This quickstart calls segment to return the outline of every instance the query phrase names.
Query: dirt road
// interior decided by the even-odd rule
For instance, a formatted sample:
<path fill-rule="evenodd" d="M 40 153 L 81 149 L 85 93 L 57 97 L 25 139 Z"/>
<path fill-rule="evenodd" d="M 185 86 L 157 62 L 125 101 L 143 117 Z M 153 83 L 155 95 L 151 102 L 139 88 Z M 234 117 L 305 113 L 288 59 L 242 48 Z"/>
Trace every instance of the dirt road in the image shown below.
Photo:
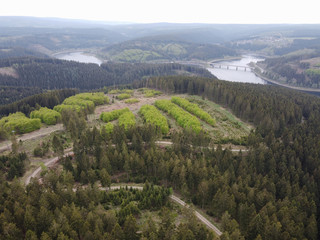
<path fill-rule="evenodd" d="M 201 214 L 197 211 L 193 211 L 198 219 L 210 229 L 214 231 L 218 236 L 222 236 L 222 232 Z M 104 187 L 100 187 L 99 189 L 104 191 L 109 190 L 114 190 L 126 187 L 140 190 L 144 190 L 142 186 L 132 185 L 120 185 L 118 186 L 111 186 L 110 188 Z M 25 185 L 29 184 L 31 180 L 31 178 L 35 178 L 41 171 L 42 169 L 43 168 L 39 167 L 34 171 L 26 178 Z M 169 196 L 173 201 L 179 204 L 184 207 L 189 207 L 186 203 L 177 196 L 173 194 Z M 48 167 L 55 164 L 59 160 L 58 156 L 53 158 L 45 160 L 44 165 Z M 74 153 L 71 151 L 63 155 L 66 156 Z M 76 189 L 73 190 L 76 191 Z"/>
<path fill-rule="evenodd" d="M 174 144 L 170 141 L 155 141 L 156 144 L 162 146 L 171 146 Z M 240 152 L 240 151 L 244 152 L 248 152 L 248 149 L 237 149 L 231 148 L 230 151 L 233 152 Z M 201 149 L 205 148 L 209 149 L 213 149 L 210 147 L 201 147 Z M 222 151 L 223 150 L 227 149 L 227 147 L 222 147 Z M 218 149 L 216 148 L 218 147 L 214 147 L 214 150 Z M 193 146 L 191 145 L 190 145 L 191 147 Z"/>
<path fill-rule="evenodd" d="M 63 130 L 63 125 L 61 124 L 58 124 L 44 128 L 28 133 L 24 134 L 21 136 L 17 137 L 17 141 L 22 141 L 34 139 L 45 136 L 51 133 L 56 131 Z M 12 149 L 11 148 L 11 141 L 5 141 L 1 143 L 0 148 L 0 152 L 1 152 Z"/>
<path fill-rule="evenodd" d="M 221 236 L 222 234 L 222 232 L 215 226 L 202 215 L 197 211 L 195 210 L 194 212 L 197 218 L 203 223 L 210 229 L 214 231 L 218 236 Z M 171 199 L 182 206 L 188 208 L 189 206 L 182 200 L 178 197 L 173 194 L 173 195 L 170 196 Z"/>
<path fill-rule="evenodd" d="M 195 210 L 194 212 L 196 217 L 204 224 L 210 229 L 214 231 L 218 236 L 222 236 L 222 232 L 215 226 L 209 221 L 201 214 L 199 212 Z M 101 187 L 100 189 L 105 191 L 106 190 L 114 190 L 127 187 L 130 188 L 141 190 L 143 190 L 143 188 L 142 186 L 130 185 L 126 185 L 122 186 L 112 186 L 109 188 L 103 188 Z M 170 199 L 182 206 L 188 208 L 189 206 L 182 200 L 177 196 L 173 194 L 169 196 Z"/>
<path fill-rule="evenodd" d="M 40 172 L 41 172 L 42 168 L 43 167 L 39 167 L 33 171 L 30 175 L 30 176 L 27 177 L 25 181 L 25 185 L 28 185 L 30 183 L 31 179 L 37 177 Z M 54 157 L 52 158 L 43 160 L 44 165 L 47 167 L 48 167 L 52 166 L 58 162 L 59 158 L 60 157 Z M 63 155 L 65 156 L 72 155 L 73 153 L 70 148 L 65 150 L 67 152 Z"/>

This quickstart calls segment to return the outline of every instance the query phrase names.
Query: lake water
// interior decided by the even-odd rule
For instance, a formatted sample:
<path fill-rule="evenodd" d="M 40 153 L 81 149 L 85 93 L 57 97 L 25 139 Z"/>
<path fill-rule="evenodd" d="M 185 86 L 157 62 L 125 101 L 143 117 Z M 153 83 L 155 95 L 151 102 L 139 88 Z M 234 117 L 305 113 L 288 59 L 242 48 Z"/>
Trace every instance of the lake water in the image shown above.
<path fill-rule="evenodd" d="M 251 62 L 256 62 L 264 60 L 264 59 L 256 57 L 250 56 L 243 56 L 242 59 L 238 60 L 230 61 L 223 61 L 215 63 L 215 65 L 219 65 L 217 67 L 213 68 L 214 67 L 206 68 L 219 79 L 221 80 L 225 80 L 235 82 L 253 83 L 260 84 L 267 84 L 267 82 L 260 78 L 255 75 L 251 70 L 247 68 L 245 72 L 244 66 L 245 68 Z M 237 71 L 235 67 L 232 66 L 238 66 L 242 66 L 237 68 L 239 69 Z M 230 66 L 227 70 L 227 65 Z M 218 67 L 221 65 L 221 68 Z"/>
<path fill-rule="evenodd" d="M 81 62 L 82 63 L 94 63 L 100 65 L 101 65 L 102 61 L 96 57 L 95 56 L 87 55 L 82 52 L 73 52 L 71 53 L 66 53 L 55 55 L 56 58 L 65 60 Z"/>
<path fill-rule="evenodd" d="M 206 68 L 219 79 L 224 80 L 236 82 L 242 82 L 262 84 L 267 84 L 267 82 L 260 78 L 255 75 L 249 68 L 244 71 L 244 67 L 248 66 L 249 62 L 255 62 L 264 60 L 264 59 L 246 55 L 239 60 L 229 61 L 223 61 L 215 63 L 215 65 L 222 65 L 222 68 Z M 55 55 L 56 58 L 60 59 L 80 62 L 85 63 L 93 63 L 101 65 L 102 61 L 96 57 L 91 55 L 87 55 L 82 52 L 72 52 L 70 53 L 66 53 Z M 238 70 L 234 67 L 229 67 L 229 69 L 226 69 L 226 65 L 243 66 L 238 68 Z"/>

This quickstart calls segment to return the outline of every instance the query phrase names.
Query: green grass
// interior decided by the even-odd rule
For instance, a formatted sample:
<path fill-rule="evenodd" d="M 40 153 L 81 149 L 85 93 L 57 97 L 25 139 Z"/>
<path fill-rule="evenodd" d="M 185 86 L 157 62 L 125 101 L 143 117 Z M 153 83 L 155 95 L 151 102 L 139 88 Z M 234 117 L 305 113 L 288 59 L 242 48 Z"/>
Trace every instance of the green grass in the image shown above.
<path fill-rule="evenodd" d="M 112 90 L 111 90 L 107 93 L 112 94 L 117 94 L 124 93 L 131 94 L 131 96 L 134 92 L 134 90 L 130 89 L 114 89 Z"/>
<path fill-rule="evenodd" d="M 132 104 L 140 102 L 139 101 L 139 100 L 135 98 L 130 98 L 132 99 L 126 99 L 125 102 L 127 104 Z"/>
<path fill-rule="evenodd" d="M 182 55 L 187 53 L 186 49 L 181 45 L 177 44 L 174 44 L 170 43 L 172 44 L 168 44 L 162 47 L 161 46 L 161 50 L 167 53 L 178 56 Z"/>
<path fill-rule="evenodd" d="M 162 57 L 158 53 L 151 51 L 147 51 L 139 49 L 128 49 L 130 50 L 125 50 L 113 57 L 113 60 L 119 61 L 132 62 L 143 62 L 154 59 L 158 59 Z"/>
<path fill-rule="evenodd" d="M 210 115 L 216 119 L 216 124 L 214 128 L 202 121 L 201 120 L 201 124 L 204 130 L 210 134 L 215 143 L 222 143 L 220 144 L 229 143 L 239 143 L 248 136 L 252 128 L 252 126 L 242 121 L 236 117 L 229 111 L 223 108 L 219 105 L 211 101 L 205 100 L 198 96 L 189 96 L 187 99 L 191 102 L 196 103 L 204 110 L 210 114 Z"/>
<path fill-rule="evenodd" d="M 126 93 L 121 93 L 123 94 L 118 95 L 116 98 L 120 100 L 128 99 L 132 96 L 131 95 Z"/>

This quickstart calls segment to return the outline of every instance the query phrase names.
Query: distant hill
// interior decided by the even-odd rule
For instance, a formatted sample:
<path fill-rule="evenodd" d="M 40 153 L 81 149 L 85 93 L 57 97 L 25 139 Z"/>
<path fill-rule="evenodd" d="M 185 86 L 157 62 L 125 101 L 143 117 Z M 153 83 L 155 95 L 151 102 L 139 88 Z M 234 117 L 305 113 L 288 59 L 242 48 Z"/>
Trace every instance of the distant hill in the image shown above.
<path fill-rule="evenodd" d="M 230 55 L 240 54 L 247 51 L 268 56 L 280 55 L 295 51 L 311 44 L 316 46 L 320 35 L 320 24 L 212 24 L 190 23 L 186 24 L 168 23 L 133 24 L 116 24 L 108 22 L 51 18 L 21 17 L 4 17 L 0 18 L 0 49 L 22 48 L 43 54 L 48 55 L 61 51 L 88 50 L 112 60 L 128 62 L 158 61 L 163 60 L 168 61 L 192 59 L 198 59 L 205 60 Z M 19 56 L 26 56 L 26 54 L 18 51 Z M 40 57 L 33 53 L 30 55 Z"/>
<path fill-rule="evenodd" d="M 14 47 L 12 48 L 0 48 L 0 59 L 5 58 L 25 57 L 30 56 L 34 57 L 38 57 L 42 58 L 49 57 L 47 55 L 38 51 L 36 51 L 29 49 L 18 47 Z"/>
<path fill-rule="evenodd" d="M 74 49 L 95 48 L 104 47 L 127 39 L 119 33 L 110 30 L 104 29 L 90 28 L 86 29 L 70 28 L 61 29 L 53 28 L 17 28 L 13 27 L 9 28 L 0 28 L 0 47 L 4 48 L 21 47 L 47 54 L 57 51 L 68 49 Z"/>
<path fill-rule="evenodd" d="M 113 61 L 128 62 L 136 62 L 159 61 L 167 61 L 190 60 L 194 59 L 207 61 L 216 58 L 221 58 L 225 56 L 232 56 L 236 55 L 236 51 L 214 44 L 202 44 L 183 41 L 178 37 L 165 35 L 166 36 L 158 36 L 138 39 L 109 46 L 103 49 L 100 53 L 105 57 Z"/>

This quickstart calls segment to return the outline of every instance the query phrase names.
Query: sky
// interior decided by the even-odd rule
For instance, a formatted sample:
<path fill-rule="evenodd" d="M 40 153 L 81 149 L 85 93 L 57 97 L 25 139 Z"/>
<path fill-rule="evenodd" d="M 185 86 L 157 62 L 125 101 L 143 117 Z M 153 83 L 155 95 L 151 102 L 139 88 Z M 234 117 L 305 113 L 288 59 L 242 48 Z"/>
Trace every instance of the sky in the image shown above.
<path fill-rule="evenodd" d="M 256 24 L 279 23 L 320 23 L 319 5 L 317 0 L 305 0 L 301 1 L 289 0 L 221 0 L 160 0 L 156 1 L 152 0 L 50 0 L 2 0 L 0 11 L 0 16 L 22 16 L 51 17 L 105 21 L 122 22 L 147 23 L 161 22 L 184 23 L 243 23 Z"/>

